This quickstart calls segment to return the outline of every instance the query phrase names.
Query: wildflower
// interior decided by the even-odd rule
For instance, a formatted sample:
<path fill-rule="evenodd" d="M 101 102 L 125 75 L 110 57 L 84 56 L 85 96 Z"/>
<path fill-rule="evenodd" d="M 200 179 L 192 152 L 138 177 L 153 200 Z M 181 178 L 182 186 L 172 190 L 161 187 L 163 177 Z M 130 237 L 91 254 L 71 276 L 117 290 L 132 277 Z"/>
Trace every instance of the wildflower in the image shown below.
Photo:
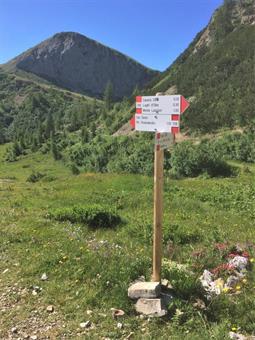
<path fill-rule="evenodd" d="M 223 289 L 223 293 L 228 293 L 230 289 L 228 288 L 230 287 L 224 287 Z"/>
<path fill-rule="evenodd" d="M 247 257 L 248 258 L 249 257 L 249 253 L 246 251 L 245 250 L 242 254 L 243 257 Z"/>
<path fill-rule="evenodd" d="M 62 258 L 64 261 L 68 259 L 68 256 L 63 256 L 63 258 Z"/>
<path fill-rule="evenodd" d="M 238 284 L 236 287 L 236 290 L 240 290 L 241 288 L 240 284 L 239 286 Z"/>
<path fill-rule="evenodd" d="M 250 260 L 251 263 L 254 263 L 255 261 L 254 257 L 253 259 L 252 257 Z"/>
<path fill-rule="evenodd" d="M 237 327 L 232 327 L 231 330 L 235 332 L 236 330 L 237 332 Z"/>
<path fill-rule="evenodd" d="M 247 279 L 244 278 L 242 281 L 245 285 L 247 283 Z"/>

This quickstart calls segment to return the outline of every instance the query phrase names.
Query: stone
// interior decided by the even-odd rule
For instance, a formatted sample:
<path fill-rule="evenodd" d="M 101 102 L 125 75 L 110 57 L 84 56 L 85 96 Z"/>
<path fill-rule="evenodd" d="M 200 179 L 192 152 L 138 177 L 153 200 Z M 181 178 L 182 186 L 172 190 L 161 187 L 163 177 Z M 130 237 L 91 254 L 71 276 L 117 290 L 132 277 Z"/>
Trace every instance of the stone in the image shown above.
<path fill-rule="evenodd" d="M 153 298 L 155 299 L 149 298 L 140 298 L 137 302 L 135 306 L 137 312 L 142 314 L 147 315 L 158 317 L 161 317 L 166 315 L 167 313 L 167 311 L 163 302 L 161 298 Z"/>
<path fill-rule="evenodd" d="M 11 332 L 14 334 L 18 333 L 18 331 L 17 327 L 12 327 Z"/>
<path fill-rule="evenodd" d="M 111 308 L 113 318 L 115 318 L 125 315 L 125 312 L 123 310 L 119 309 Z"/>
<path fill-rule="evenodd" d="M 43 273 L 41 277 L 41 280 L 44 281 L 48 280 L 48 277 L 46 273 Z"/>
<path fill-rule="evenodd" d="M 37 335 L 33 335 L 29 337 L 31 338 L 29 339 L 36 340 L 38 339 Z"/>
<path fill-rule="evenodd" d="M 48 313 L 52 313 L 54 310 L 54 309 L 53 305 L 48 305 L 50 306 L 47 306 L 46 310 Z"/>
<path fill-rule="evenodd" d="M 146 298 L 155 298 L 159 297 L 161 290 L 161 286 L 159 282 L 137 282 L 129 287 L 128 290 L 128 295 L 131 299 Z"/>
<path fill-rule="evenodd" d="M 83 328 L 87 328 L 91 326 L 91 321 L 88 320 L 88 321 L 80 323 L 80 327 Z"/>
<path fill-rule="evenodd" d="M 247 340 L 248 338 L 242 334 L 237 333 L 233 332 L 229 332 L 229 335 L 230 339 L 241 340 Z"/>

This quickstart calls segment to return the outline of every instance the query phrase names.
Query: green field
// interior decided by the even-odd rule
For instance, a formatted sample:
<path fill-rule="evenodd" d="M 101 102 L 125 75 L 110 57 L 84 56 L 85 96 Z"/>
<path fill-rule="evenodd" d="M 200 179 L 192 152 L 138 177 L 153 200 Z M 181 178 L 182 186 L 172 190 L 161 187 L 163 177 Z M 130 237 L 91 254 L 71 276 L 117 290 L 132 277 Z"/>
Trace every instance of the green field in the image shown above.
<path fill-rule="evenodd" d="M 166 178 L 164 198 L 164 258 L 185 265 L 186 272 L 171 271 L 164 267 L 163 276 L 171 281 L 176 299 L 176 306 L 171 306 L 169 317 L 160 319 L 142 319 L 136 315 L 133 302 L 127 298 L 127 288 L 132 281 L 142 275 L 149 281 L 151 273 L 153 178 L 139 175 L 122 175 L 83 173 L 76 176 L 60 161 L 56 162 L 50 156 L 34 153 L 12 163 L 0 162 L 0 339 L 19 338 L 23 339 L 24 335 L 37 335 L 38 339 L 86 338 L 91 339 L 124 339 L 130 335 L 134 339 L 228 339 L 228 332 L 236 328 L 240 333 L 252 335 L 255 329 L 255 280 L 254 269 L 249 272 L 246 284 L 241 285 L 240 294 L 218 296 L 208 303 L 205 310 L 196 309 L 193 305 L 197 298 L 203 295 L 197 279 L 206 268 L 211 268 L 219 263 L 220 255 L 215 249 L 215 244 L 227 242 L 229 246 L 239 243 L 254 257 L 255 251 L 253 241 L 255 237 L 254 221 L 255 213 L 255 167 L 238 164 L 241 173 L 236 177 L 225 179 L 196 179 L 174 180 Z M 116 208 L 123 221 L 117 228 L 93 229 L 85 225 L 60 222 L 50 219 L 48 214 L 54 209 L 79 205 L 85 206 L 92 203 Z M 34 170 L 44 175 L 37 183 L 31 183 L 26 181 Z M 111 307 L 125 310 L 125 315 L 117 320 L 112 317 Z M 91 320 L 92 326 L 84 330 L 80 327 L 80 323 Z M 36 295 L 32 295 L 33 285 L 42 288 Z M 46 310 L 48 305 L 54 305 L 54 312 L 49 314 Z M 2 160 L 6 146 L 0 146 L 0 156 Z M 43 273 L 47 273 L 48 281 L 40 281 Z M 17 333 L 11 333 L 12 327 L 17 327 Z M 122 328 L 117 327 L 118 322 L 123 324 Z"/>

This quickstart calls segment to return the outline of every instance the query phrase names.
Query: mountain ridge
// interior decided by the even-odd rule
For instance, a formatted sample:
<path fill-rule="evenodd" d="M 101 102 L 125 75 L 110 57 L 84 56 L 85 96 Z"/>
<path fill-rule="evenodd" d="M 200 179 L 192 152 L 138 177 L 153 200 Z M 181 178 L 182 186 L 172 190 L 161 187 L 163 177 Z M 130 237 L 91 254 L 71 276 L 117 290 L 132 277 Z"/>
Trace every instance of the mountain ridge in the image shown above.
<path fill-rule="evenodd" d="M 146 67 L 137 61 L 114 49 L 104 45 L 79 33 L 73 32 L 60 32 L 47 39 L 17 56 L 2 66 L 5 70 L 10 71 L 22 70 L 36 75 L 59 86 L 67 89 L 71 91 L 98 97 L 102 96 L 108 83 L 112 83 L 115 97 L 119 98 L 130 95 L 136 86 L 141 88 L 160 72 L 153 70 Z"/>

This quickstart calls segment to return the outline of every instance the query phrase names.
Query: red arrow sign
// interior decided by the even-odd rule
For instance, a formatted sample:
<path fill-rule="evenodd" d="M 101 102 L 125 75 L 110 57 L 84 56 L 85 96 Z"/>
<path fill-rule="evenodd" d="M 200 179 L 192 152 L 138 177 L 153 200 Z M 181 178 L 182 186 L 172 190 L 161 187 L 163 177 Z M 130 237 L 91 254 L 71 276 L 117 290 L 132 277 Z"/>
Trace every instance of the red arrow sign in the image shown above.
<path fill-rule="evenodd" d="M 133 116 L 130 121 L 130 125 L 132 129 L 135 129 L 135 116 Z"/>
<path fill-rule="evenodd" d="M 181 94 L 181 99 L 180 112 L 183 113 L 190 105 L 190 104 Z"/>

